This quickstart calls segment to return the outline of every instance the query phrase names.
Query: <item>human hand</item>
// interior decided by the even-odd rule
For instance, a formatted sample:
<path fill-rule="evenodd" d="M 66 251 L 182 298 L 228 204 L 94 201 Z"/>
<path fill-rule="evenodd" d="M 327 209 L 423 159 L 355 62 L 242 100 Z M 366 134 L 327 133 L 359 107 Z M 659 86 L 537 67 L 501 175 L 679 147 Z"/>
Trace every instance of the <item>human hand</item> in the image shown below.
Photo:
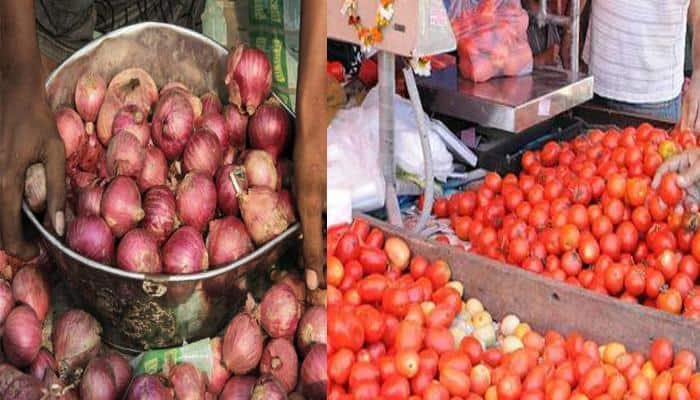
<path fill-rule="evenodd" d="M 681 130 L 689 130 L 696 134 L 700 134 L 700 73 L 694 73 L 684 90 L 683 94 L 680 125 Z"/>
<path fill-rule="evenodd" d="M 686 150 L 667 159 L 660 165 L 655 174 L 652 184 L 652 188 L 657 189 L 664 175 L 671 172 L 678 173 L 677 184 L 680 188 L 684 189 L 686 194 L 684 202 L 686 207 L 697 208 L 700 201 L 700 148 Z"/>
<path fill-rule="evenodd" d="M 46 173 L 47 197 L 47 208 L 54 230 L 60 235 L 64 233 L 65 171 L 65 159 L 63 142 L 58 134 L 53 114 L 43 96 L 44 89 L 39 79 L 26 79 L 13 77 L 13 79 L 5 79 L 0 86 L 0 150 L 0 246 L 9 253 L 23 259 L 31 258 L 37 254 L 37 247 L 24 240 L 21 221 L 21 207 L 26 169 L 32 164 L 43 163 Z"/>

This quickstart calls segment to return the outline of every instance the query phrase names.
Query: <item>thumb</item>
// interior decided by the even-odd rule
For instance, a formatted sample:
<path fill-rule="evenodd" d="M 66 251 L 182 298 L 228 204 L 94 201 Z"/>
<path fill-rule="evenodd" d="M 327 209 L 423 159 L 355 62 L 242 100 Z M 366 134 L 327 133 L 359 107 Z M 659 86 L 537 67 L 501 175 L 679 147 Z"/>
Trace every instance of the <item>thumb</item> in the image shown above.
<path fill-rule="evenodd" d="M 65 228 L 65 217 L 64 213 L 65 199 L 65 152 L 63 143 L 57 133 L 50 138 L 47 144 L 44 151 L 43 163 L 46 171 L 47 191 L 47 210 L 54 229 L 59 236 L 63 235 Z"/>
<path fill-rule="evenodd" d="M 692 164 L 688 169 L 680 173 L 677 183 L 679 187 L 683 188 L 687 188 L 692 185 L 696 183 L 700 178 L 700 163 L 696 163 Z"/>

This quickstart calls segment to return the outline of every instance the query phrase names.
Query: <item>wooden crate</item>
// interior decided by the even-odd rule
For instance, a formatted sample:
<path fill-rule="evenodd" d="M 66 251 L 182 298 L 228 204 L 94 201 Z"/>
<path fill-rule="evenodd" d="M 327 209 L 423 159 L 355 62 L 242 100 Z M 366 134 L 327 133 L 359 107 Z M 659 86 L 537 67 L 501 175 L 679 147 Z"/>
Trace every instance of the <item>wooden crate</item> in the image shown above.
<path fill-rule="evenodd" d="M 566 334 L 574 330 L 579 331 L 587 338 L 600 343 L 615 341 L 623 342 L 628 349 L 646 352 L 653 338 L 663 336 L 672 340 L 676 349 L 686 348 L 696 351 L 700 348 L 700 323 L 695 321 L 640 305 L 625 303 L 617 299 L 543 277 L 503 263 L 435 242 L 428 242 L 419 237 L 371 217 L 359 215 L 372 225 L 384 231 L 387 236 L 397 236 L 406 240 L 413 254 L 419 254 L 430 260 L 443 259 L 452 267 L 452 279 L 463 282 L 465 297 L 477 297 L 497 321 L 510 313 L 520 316 L 518 317 L 540 333 L 551 329 Z"/>

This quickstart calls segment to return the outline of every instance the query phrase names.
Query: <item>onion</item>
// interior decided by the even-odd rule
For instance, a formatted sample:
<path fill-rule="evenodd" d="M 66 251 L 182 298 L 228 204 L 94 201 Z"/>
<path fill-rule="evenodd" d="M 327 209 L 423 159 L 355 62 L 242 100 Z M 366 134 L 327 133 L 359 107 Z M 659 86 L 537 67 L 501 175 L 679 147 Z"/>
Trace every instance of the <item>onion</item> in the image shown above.
<path fill-rule="evenodd" d="M 24 197 L 30 209 L 36 213 L 41 213 L 45 210 L 47 190 L 45 170 L 43 164 L 37 163 L 30 166 L 27 170 L 25 175 L 24 192 Z"/>
<path fill-rule="evenodd" d="M 327 344 L 326 320 L 327 322 L 326 309 L 323 307 L 315 306 L 306 310 L 299 323 L 296 335 L 296 342 L 298 347 L 303 355 L 306 355 L 314 344 Z"/>
<path fill-rule="evenodd" d="M 52 400 L 79 400 L 77 392 L 74 388 L 74 385 L 67 385 L 57 376 L 55 371 L 47 368 L 42 379 L 42 383 L 48 393 L 49 399 Z"/>
<path fill-rule="evenodd" d="M 107 145 L 112 136 L 112 126 L 114 118 L 119 110 L 122 108 L 123 104 L 114 93 L 107 93 L 104 99 L 103 104 L 99 112 L 96 126 L 97 136 L 102 145 Z"/>
<path fill-rule="evenodd" d="M 121 175 L 133 177 L 137 177 L 144 165 L 145 153 L 145 149 L 136 137 L 128 131 L 124 130 L 112 137 L 107 148 L 106 157 L 106 167 L 111 177 Z"/>
<path fill-rule="evenodd" d="M 301 382 L 302 392 L 307 400 L 321 400 L 326 398 L 327 374 L 326 363 L 327 365 L 327 352 L 326 345 L 320 344 L 315 344 L 311 350 L 303 361 L 301 367 Z"/>
<path fill-rule="evenodd" d="M 196 273 L 208 269 L 209 263 L 206 248 L 200 232 L 189 226 L 184 226 L 175 231 L 162 248 L 163 269 L 165 273 L 174 274 Z"/>
<path fill-rule="evenodd" d="M 222 104 L 219 97 L 217 93 L 213 91 L 209 91 L 200 97 L 200 100 L 202 104 L 202 115 L 205 116 L 211 113 L 216 113 L 221 114 L 222 110 Z"/>
<path fill-rule="evenodd" d="M 269 335 L 274 338 L 283 337 L 292 337 L 296 330 L 299 319 L 301 315 L 301 306 L 292 290 L 288 285 L 279 283 L 274 285 L 265 293 L 259 306 L 260 320 L 262 326 Z"/>
<path fill-rule="evenodd" d="M 101 214 L 105 221 L 112 231 L 115 237 L 120 237 L 128 231 L 134 228 L 144 217 L 144 212 L 141 206 L 141 198 L 139 190 L 133 179 L 123 176 L 118 176 L 109 183 L 102 196 L 101 209 Z"/>
<path fill-rule="evenodd" d="M 251 237 L 256 245 L 261 245 L 271 240 L 276 237 L 287 229 L 288 225 L 287 217 L 280 205 L 278 193 L 264 187 L 256 187 L 243 191 L 234 172 L 229 175 L 236 190 L 240 207 L 242 218 Z"/>
<path fill-rule="evenodd" d="M 256 382 L 256 378 L 252 376 L 247 375 L 243 376 L 234 376 L 229 379 L 220 395 L 219 400 L 249 400 L 254 386 Z"/>
<path fill-rule="evenodd" d="M 173 89 L 181 89 L 188 93 L 191 92 L 189 88 L 184 83 L 177 81 L 170 81 L 163 86 L 160 92 L 161 97 L 170 90 Z"/>
<path fill-rule="evenodd" d="M 183 152 L 183 165 L 186 172 L 195 171 L 201 172 L 211 177 L 213 176 L 222 163 L 222 148 L 215 134 L 211 131 L 207 129 L 198 129 L 189 139 Z"/>
<path fill-rule="evenodd" d="M 294 292 L 296 298 L 301 305 L 305 301 L 306 295 L 306 285 L 304 281 L 296 273 L 287 271 L 282 271 L 279 277 L 273 279 L 274 283 L 278 283 L 285 284 Z"/>
<path fill-rule="evenodd" d="M 74 250 L 80 254 L 98 262 L 109 264 L 113 258 L 114 248 L 114 239 L 111 230 L 104 220 L 98 216 L 79 216 L 69 226 L 67 233 L 67 242 L 70 248 Z"/>
<path fill-rule="evenodd" d="M 249 117 L 245 114 L 243 114 L 235 107 L 228 105 L 225 108 L 223 113 L 229 133 L 229 138 L 230 144 L 239 148 L 244 148 L 246 144 L 247 139 L 246 135 Z"/>
<path fill-rule="evenodd" d="M 289 340 L 282 338 L 276 338 L 269 341 L 263 352 L 260 363 L 260 372 L 263 374 L 269 374 L 278 379 L 287 393 L 291 392 L 295 387 L 297 383 L 298 365 L 298 358 L 294 347 Z"/>
<path fill-rule="evenodd" d="M 100 215 L 101 202 L 104 190 L 101 185 L 93 184 L 79 191 L 76 208 L 76 212 L 78 216 Z"/>
<path fill-rule="evenodd" d="M 264 150 L 271 154 L 274 159 L 277 159 L 283 151 L 286 143 L 289 127 L 289 118 L 285 110 L 280 106 L 269 102 L 260 106 L 257 111 L 250 119 L 248 130 L 250 145 L 253 149 L 257 149 Z"/>
<path fill-rule="evenodd" d="M 163 378 L 157 375 L 146 374 L 135 377 L 130 386 L 126 400 L 173 400 L 174 397 L 172 389 L 165 386 Z"/>
<path fill-rule="evenodd" d="M 53 356 L 46 348 L 42 347 L 35 358 L 32 362 L 29 369 L 30 374 L 39 380 L 43 380 L 47 370 L 56 371 L 57 369 L 57 364 Z"/>
<path fill-rule="evenodd" d="M 65 155 L 67 162 L 67 168 L 77 165 L 82 154 L 83 148 L 86 138 L 85 131 L 85 127 L 80 117 L 76 111 L 69 108 L 65 107 L 58 110 L 55 115 L 58 132 L 64 142 Z"/>
<path fill-rule="evenodd" d="M 250 253 L 253 249 L 252 243 L 243 223 L 237 218 L 233 216 L 228 216 L 223 218 L 214 220 L 209 223 L 209 233 L 207 237 L 206 244 L 209 256 L 209 261 L 211 265 L 218 266 L 234 261 Z"/>
<path fill-rule="evenodd" d="M 271 64 L 264 52 L 255 48 L 250 48 L 243 44 L 239 44 L 234 51 L 229 53 L 227 61 L 227 72 L 225 78 L 225 82 L 228 88 L 229 97 L 229 101 L 238 107 L 241 112 L 245 112 L 250 115 L 254 114 L 259 105 L 269 96 L 271 90 L 272 80 L 272 75 Z"/>
<path fill-rule="evenodd" d="M 32 309 L 29 306 L 21 305 L 14 308 L 7 317 L 3 329 L 2 341 L 6 359 L 13 365 L 20 368 L 29 366 L 36 357 L 40 349 L 42 340 L 41 331 L 41 323 Z"/>
<path fill-rule="evenodd" d="M 279 207 L 282 213 L 284 214 L 287 221 L 290 225 L 296 222 L 296 217 L 294 209 L 293 200 L 291 194 L 288 190 L 283 190 L 278 193 L 279 199 Z"/>
<path fill-rule="evenodd" d="M 217 174 L 216 180 L 217 194 L 217 204 L 222 213 L 226 215 L 237 215 L 239 211 L 238 197 L 236 191 L 230 178 L 230 174 L 237 169 L 234 165 L 226 165 L 221 168 Z M 242 179 L 238 182 L 241 183 Z"/>
<path fill-rule="evenodd" d="M 198 129 L 206 129 L 211 131 L 218 139 L 222 149 L 226 148 L 229 144 L 230 134 L 226 121 L 220 113 L 211 113 L 202 116 L 197 125 Z"/>
<path fill-rule="evenodd" d="M 266 187 L 277 191 L 278 179 L 277 170 L 274 159 L 267 152 L 260 150 L 252 150 L 246 153 L 243 163 L 247 180 L 249 186 L 254 187 Z"/>
<path fill-rule="evenodd" d="M 176 398 L 179 399 L 204 400 L 206 389 L 205 379 L 202 373 L 193 365 L 186 362 L 178 364 L 172 368 L 169 374 L 169 380 L 173 386 Z"/>
<path fill-rule="evenodd" d="M 156 274 L 162 272 L 162 264 L 158 244 L 154 238 L 145 229 L 133 229 L 125 234 L 119 244 L 117 251 L 117 264 L 121 269 L 132 272 Z"/>
<path fill-rule="evenodd" d="M 114 376 L 115 386 L 117 398 L 121 399 L 128 386 L 131 379 L 132 369 L 127 360 L 121 355 L 115 352 L 111 352 L 105 356 L 105 360 L 109 363 Z"/>
<path fill-rule="evenodd" d="M 13 296 L 12 289 L 7 281 L 3 280 L 0 280 L 0 327 L 1 327 L 15 304 L 15 300 Z M 5 252 L 2 252 L 3 256 L 6 257 Z M 7 260 L 2 263 L 7 265 Z"/>
<path fill-rule="evenodd" d="M 120 72 L 112 78 L 107 89 L 108 94 L 114 94 L 120 101 L 124 105 L 134 104 L 138 106 L 147 113 L 150 113 L 152 105 L 158 100 L 158 91 L 155 82 L 147 72 L 140 68 L 129 68 Z"/>
<path fill-rule="evenodd" d="M 277 379 L 270 375 L 262 375 L 256 382 L 252 392 L 251 400 L 286 400 L 287 397 L 282 385 Z"/>
<path fill-rule="evenodd" d="M 211 178 L 205 174 L 200 172 L 190 172 L 184 178 L 178 186 L 176 196 L 176 204 L 177 214 L 180 220 L 183 224 L 191 226 L 201 232 L 206 228 L 208 223 L 214 216 L 216 209 L 216 202 L 217 198 L 216 189 Z"/>
<path fill-rule="evenodd" d="M 237 158 L 238 152 L 237 148 L 231 145 L 228 145 L 225 150 L 223 157 L 223 163 L 224 165 L 233 164 Z"/>
<path fill-rule="evenodd" d="M 12 282 L 13 297 L 19 303 L 27 304 L 34 312 L 39 321 L 43 321 L 47 314 L 50 301 L 50 290 L 49 283 L 40 271 L 36 265 L 28 265 L 21 268 L 16 274 Z"/>
<path fill-rule="evenodd" d="M 81 190 L 89 186 L 94 185 L 98 183 L 98 177 L 94 173 L 79 171 L 70 177 L 70 185 L 73 190 L 74 194 L 78 195 Z"/>
<path fill-rule="evenodd" d="M 75 102 L 76 108 L 83 120 L 90 122 L 94 122 L 97 118 L 98 113 L 106 93 L 106 82 L 100 75 L 90 72 L 86 72 L 79 77 L 75 89 Z"/>
<path fill-rule="evenodd" d="M 167 159 L 172 160 L 180 157 L 192 132 L 194 119 L 194 113 L 191 105 L 183 95 L 175 91 L 171 91 L 161 98 L 156 107 L 152 120 L 152 131 L 154 142 L 161 148 Z"/>
<path fill-rule="evenodd" d="M 90 314 L 78 309 L 71 309 L 60 316 L 54 325 L 53 334 L 53 348 L 55 357 L 58 364 L 58 371 L 61 376 L 66 376 L 74 371 L 75 369 L 84 367 L 88 361 L 96 356 L 101 344 L 100 338 L 101 328 L 97 321 Z"/>
<path fill-rule="evenodd" d="M 214 337 L 211 341 L 212 361 L 212 366 L 211 375 L 208 381 L 207 386 L 208 392 L 218 395 L 220 394 L 224 386 L 229 378 L 230 374 L 223 362 L 222 355 L 222 338 L 218 337 Z"/>
<path fill-rule="evenodd" d="M 179 225 L 176 213 L 176 207 L 175 198 L 171 191 L 165 186 L 155 186 L 148 190 L 145 195 L 143 201 L 143 207 L 145 214 L 144 218 L 142 222 L 142 227 L 154 237 L 158 243 L 163 243 Z"/>
<path fill-rule="evenodd" d="M 3 400 L 37 400 L 42 399 L 43 394 L 42 389 L 41 382 L 32 376 L 25 374 L 8 364 L 0 364 L 0 392 Z"/>
<path fill-rule="evenodd" d="M 134 104 L 128 104 L 121 108 L 115 115 L 112 126 L 112 134 L 115 135 L 121 131 L 126 130 L 133 134 L 139 141 L 143 147 L 147 146 L 150 140 L 150 127 L 148 124 L 147 114 L 138 106 Z"/>
<path fill-rule="evenodd" d="M 223 360 L 228 369 L 233 373 L 237 375 L 245 374 L 252 371 L 257 367 L 262 355 L 263 347 L 263 336 L 260 327 L 253 316 L 246 312 L 241 312 L 234 317 L 229 323 L 226 329 L 223 340 Z"/>
<path fill-rule="evenodd" d="M 97 172 L 97 166 L 100 159 L 104 157 L 104 153 L 105 151 L 95 133 L 92 123 L 86 124 L 87 140 L 82 158 L 80 160 L 79 166 L 83 171 L 87 171 L 93 173 Z"/>
<path fill-rule="evenodd" d="M 164 96 L 168 94 L 173 92 L 181 94 L 182 96 L 186 98 L 192 107 L 195 119 L 201 117 L 203 108 L 201 100 L 197 96 L 193 95 L 191 91 L 188 87 L 183 84 L 179 82 L 171 82 L 166 84 L 161 91 L 161 96 Z"/>
<path fill-rule="evenodd" d="M 110 365 L 104 358 L 95 358 L 89 362 L 82 376 L 80 383 L 80 396 L 81 400 L 113 400 L 117 398 L 117 392 L 114 374 Z"/>
<path fill-rule="evenodd" d="M 166 158 L 162 151 L 156 147 L 149 147 L 146 151 L 144 162 L 144 166 L 139 175 L 137 181 L 138 186 L 141 191 L 144 192 L 150 188 L 159 185 L 165 185 L 167 179 L 168 167 Z"/>

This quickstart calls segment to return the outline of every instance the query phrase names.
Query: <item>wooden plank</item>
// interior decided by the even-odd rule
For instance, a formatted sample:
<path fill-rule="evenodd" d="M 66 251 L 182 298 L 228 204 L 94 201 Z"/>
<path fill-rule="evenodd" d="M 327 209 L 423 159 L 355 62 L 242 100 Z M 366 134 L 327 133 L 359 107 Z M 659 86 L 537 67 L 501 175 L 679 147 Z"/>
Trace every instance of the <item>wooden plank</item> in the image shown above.
<path fill-rule="evenodd" d="M 650 343 L 655 337 L 664 336 L 672 340 L 676 348 L 700 349 L 700 323 L 695 321 L 640 305 L 625 303 L 617 299 L 553 280 L 477 255 L 459 250 L 451 246 L 425 240 L 377 219 L 361 215 L 372 225 L 382 230 L 389 236 L 398 236 L 406 240 L 413 254 L 419 254 L 430 260 L 443 259 L 451 266 L 453 279 L 463 283 L 466 297 L 477 297 L 495 318 L 499 319 L 510 313 L 517 315 L 535 329 L 543 333 L 550 329 L 566 334 L 574 330 L 579 331 L 586 337 L 600 343 L 619 341 L 625 344 L 628 349 L 646 352 Z"/>

